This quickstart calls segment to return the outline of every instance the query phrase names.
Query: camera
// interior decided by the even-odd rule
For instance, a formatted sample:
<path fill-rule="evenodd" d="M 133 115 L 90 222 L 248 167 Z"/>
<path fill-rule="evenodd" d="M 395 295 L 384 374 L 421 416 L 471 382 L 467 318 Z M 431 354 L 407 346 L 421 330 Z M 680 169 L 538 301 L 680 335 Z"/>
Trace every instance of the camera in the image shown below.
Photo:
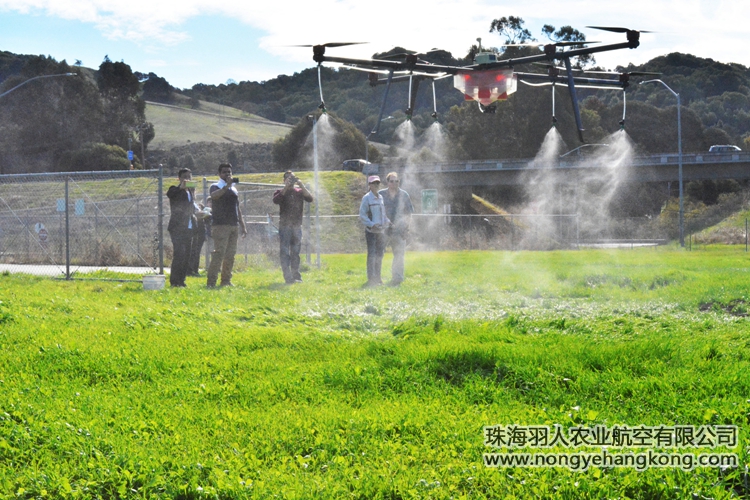
<path fill-rule="evenodd" d="M 238 183 L 240 182 L 240 178 L 238 177 L 234 177 L 231 179 L 232 183 Z"/>

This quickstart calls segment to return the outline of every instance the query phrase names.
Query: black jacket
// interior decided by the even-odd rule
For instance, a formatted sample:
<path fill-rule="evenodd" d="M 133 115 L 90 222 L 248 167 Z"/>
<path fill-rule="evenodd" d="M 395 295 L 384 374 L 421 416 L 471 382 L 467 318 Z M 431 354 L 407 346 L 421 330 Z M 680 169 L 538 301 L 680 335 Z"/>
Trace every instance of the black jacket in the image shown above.
<path fill-rule="evenodd" d="M 166 193 L 170 201 L 170 206 L 171 214 L 168 226 L 168 231 L 181 230 L 188 230 L 188 227 L 192 221 L 192 229 L 196 227 L 197 221 L 194 212 L 194 203 L 188 197 L 187 190 L 180 189 L 179 186 L 171 186 Z"/>

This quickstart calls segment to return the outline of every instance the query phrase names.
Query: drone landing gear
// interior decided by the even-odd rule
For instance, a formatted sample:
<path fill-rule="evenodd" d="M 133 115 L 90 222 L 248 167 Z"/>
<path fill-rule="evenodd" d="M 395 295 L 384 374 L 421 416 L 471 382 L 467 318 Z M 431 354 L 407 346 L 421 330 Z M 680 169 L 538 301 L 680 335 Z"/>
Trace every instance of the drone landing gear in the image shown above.
<path fill-rule="evenodd" d="M 321 66 L 322 65 L 318 64 L 318 77 L 319 89 L 321 101 L 320 105 L 317 107 L 322 111 L 323 115 L 327 113 L 327 111 L 324 100 L 322 90 L 321 70 Z"/>

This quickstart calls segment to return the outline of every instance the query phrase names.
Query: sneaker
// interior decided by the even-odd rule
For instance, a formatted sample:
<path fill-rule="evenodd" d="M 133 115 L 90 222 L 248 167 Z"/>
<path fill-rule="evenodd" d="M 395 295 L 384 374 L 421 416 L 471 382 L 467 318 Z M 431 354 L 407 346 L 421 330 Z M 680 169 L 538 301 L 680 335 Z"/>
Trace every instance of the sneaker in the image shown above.
<path fill-rule="evenodd" d="M 217 288 L 215 284 L 207 284 L 206 288 L 209 289 L 213 289 Z"/>
<path fill-rule="evenodd" d="M 235 285 L 231 282 L 223 283 L 223 281 L 220 285 L 220 287 L 234 287 Z"/>
<path fill-rule="evenodd" d="M 301 283 L 304 282 L 300 279 L 296 279 L 292 282 L 295 283 Z"/>

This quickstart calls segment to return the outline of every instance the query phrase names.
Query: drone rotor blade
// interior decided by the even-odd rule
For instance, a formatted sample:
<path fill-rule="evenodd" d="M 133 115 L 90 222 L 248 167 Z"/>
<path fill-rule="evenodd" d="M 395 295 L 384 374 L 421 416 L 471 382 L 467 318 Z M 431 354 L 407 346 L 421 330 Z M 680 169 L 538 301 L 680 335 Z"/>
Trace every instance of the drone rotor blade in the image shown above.
<path fill-rule="evenodd" d="M 634 31 L 641 33 L 656 33 L 652 31 L 640 30 L 632 30 L 627 28 L 619 27 L 613 27 L 591 26 L 585 26 L 588 28 L 619 33 L 626 33 Z"/>
<path fill-rule="evenodd" d="M 339 47 L 351 45 L 365 44 L 370 42 L 328 42 L 330 43 L 318 44 L 313 44 L 291 45 L 287 45 L 287 47 L 308 47 L 306 48 L 319 46 L 326 47 Z"/>

